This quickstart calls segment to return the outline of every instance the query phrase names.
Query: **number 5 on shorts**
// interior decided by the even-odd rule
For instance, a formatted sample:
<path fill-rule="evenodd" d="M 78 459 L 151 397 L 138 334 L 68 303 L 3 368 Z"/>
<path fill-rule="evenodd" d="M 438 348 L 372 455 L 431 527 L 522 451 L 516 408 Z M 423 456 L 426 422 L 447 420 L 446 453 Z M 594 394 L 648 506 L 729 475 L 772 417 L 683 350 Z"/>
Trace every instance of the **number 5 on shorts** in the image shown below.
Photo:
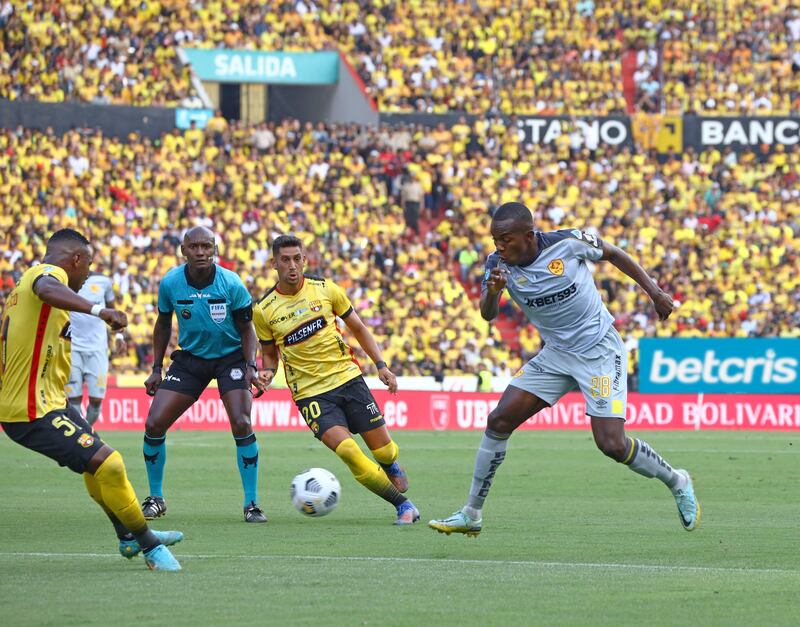
<path fill-rule="evenodd" d="M 63 436 L 67 437 L 72 436 L 77 430 L 77 426 L 68 418 L 64 416 L 58 415 L 53 418 L 51 422 L 54 427 L 58 429 L 64 428 Z"/>

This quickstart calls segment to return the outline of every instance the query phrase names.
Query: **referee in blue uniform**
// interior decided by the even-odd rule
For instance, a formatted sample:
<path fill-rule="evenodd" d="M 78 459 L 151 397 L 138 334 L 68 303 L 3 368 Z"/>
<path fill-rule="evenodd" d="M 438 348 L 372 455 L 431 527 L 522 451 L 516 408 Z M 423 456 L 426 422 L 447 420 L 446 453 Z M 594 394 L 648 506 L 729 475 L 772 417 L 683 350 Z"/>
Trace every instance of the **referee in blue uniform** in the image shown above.
<path fill-rule="evenodd" d="M 252 320 L 252 300 L 239 276 L 215 263 L 216 248 L 214 234 L 206 227 L 194 227 L 186 232 L 181 247 L 186 263 L 169 271 L 160 282 L 158 298 L 158 316 L 153 330 L 154 363 L 152 372 L 145 382 L 146 392 L 154 398 L 146 421 L 143 449 L 150 490 L 142 505 L 143 515 L 150 520 L 166 514 L 163 483 L 166 454 L 166 433 L 175 421 L 196 401 L 213 378 L 217 380 L 220 396 L 228 416 L 236 447 L 236 457 L 244 491 L 244 521 L 252 523 L 262 523 L 268 520 L 257 503 L 258 445 L 250 423 L 252 399 L 251 385 L 263 393 L 263 384 L 259 381 L 256 362 L 257 339 Z M 162 363 L 171 338 L 173 312 L 177 314 L 180 348 L 171 354 L 172 363 L 162 379 Z"/>

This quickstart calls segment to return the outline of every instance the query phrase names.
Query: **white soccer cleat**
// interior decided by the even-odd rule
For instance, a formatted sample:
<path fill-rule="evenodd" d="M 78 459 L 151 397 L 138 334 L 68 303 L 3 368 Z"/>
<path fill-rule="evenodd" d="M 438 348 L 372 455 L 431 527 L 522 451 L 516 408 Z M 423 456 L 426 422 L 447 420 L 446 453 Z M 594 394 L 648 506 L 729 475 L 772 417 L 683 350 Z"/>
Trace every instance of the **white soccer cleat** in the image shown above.
<path fill-rule="evenodd" d="M 480 534 L 482 527 L 482 519 L 473 519 L 466 514 L 463 510 L 459 510 L 446 519 L 437 519 L 429 521 L 428 526 L 437 531 L 449 535 L 452 533 L 460 533 L 468 536 L 475 537 Z"/>
<path fill-rule="evenodd" d="M 685 530 L 691 531 L 699 526 L 701 517 L 701 507 L 695 495 L 691 478 L 687 470 L 680 469 L 676 469 L 676 472 L 682 475 L 686 480 L 686 485 L 681 489 L 673 490 L 673 495 L 676 501 L 679 513 L 679 517 Z"/>

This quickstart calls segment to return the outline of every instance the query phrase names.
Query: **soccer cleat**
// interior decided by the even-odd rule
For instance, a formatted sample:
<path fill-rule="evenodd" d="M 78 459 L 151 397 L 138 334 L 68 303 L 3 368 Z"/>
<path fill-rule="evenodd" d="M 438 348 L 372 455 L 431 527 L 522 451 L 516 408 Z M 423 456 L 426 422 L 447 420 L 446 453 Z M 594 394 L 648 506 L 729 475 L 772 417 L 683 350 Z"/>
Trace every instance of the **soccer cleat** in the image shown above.
<path fill-rule="evenodd" d="M 161 544 L 144 554 L 145 561 L 148 568 L 153 571 L 180 571 L 181 567 L 179 563 L 165 545 Z"/>
<path fill-rule="evenodd" d="M 146 520 L 151 520 L 164 516 L 167 510 L 164 498 L 156 496 L 148 496 L 142 504 L 142 512 Z"/>
<path fill-rule="evenodd" d="M 687 483 L 683 489 L 674 490 L 673 495 L 676 501 L 679 513 L 679 517 L 685 530 L 691 531 L 699 526 L 701 517 L 701 507 L 695 495 L 691 478 L 687 470 L 677 469 L 675 471 L 685 477 Z"/>
<path fill-rule="evenodd" d="M 482 527 L 482 519 L 473 519 L 461 510 L 459 510 L 447 518 L 429 521 L 428 526 L 437 531 L 449 535 L 454 532 L 464 534 L 468 536 L 475 537 L 480 534 Z"/>
<path fill-rule="evenodd" d="M 163 545 L 167 546 L 171 546 L 181 541 L 184 537 L 182 532 L 178 531 L 153 531 L 154 534 Z M 141 549 L 138 542 L 135 540 L 120 540 L 119 549 L 121 556 L 131 559 L 140 553 Z"/>
<path fill-rule="evenodd" d="M 261 508 L 258 507 L 254 502 L 249 505 L 244 507 L 244 520 L 248 523 L 267 523 L 267 518 Z"/>
<path fill-rule="evenodd" d="M 420 519 L 420 513 L 410 500 L 406 500 L 397 507 L 397 517 L 393 524 L 396 525 L 411 525 Z"/>
<path fill-rule="evenodd" d="M 394 486 L 400 493 L 404 493 L 408 490 L 409 484 L 406 472 L 397 462 L 393 462 L 388 468 L 384 468 L 389 479 Z"/>

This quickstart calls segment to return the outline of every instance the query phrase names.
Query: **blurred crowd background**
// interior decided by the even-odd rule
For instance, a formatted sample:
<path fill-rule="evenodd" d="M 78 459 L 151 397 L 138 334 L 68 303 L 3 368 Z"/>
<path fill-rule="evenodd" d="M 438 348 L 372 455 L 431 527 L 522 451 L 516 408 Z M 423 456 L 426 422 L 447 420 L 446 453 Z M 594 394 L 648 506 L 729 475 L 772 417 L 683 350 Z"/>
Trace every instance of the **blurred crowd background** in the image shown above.
<path fill-rule="evenodd" d="M 68 100 L 118 104 L 159 105 L 192 104 L 191 70 L 179 61 L 176 47 L 192 47 L 308 51 L 335 49 L 345 53 L 383 112 L 402 111 L 587 115 L 656 110 L 661 102 L 667 112 L 709 113 L 786 114 L 800 110 L 800 14 L 797 0 L 445 0 L 437 2 L 385 0 L 194 0 L 60 0 L 6 0 L 0 3 L 0 98 L 60 102 Z"/>
<path fill-rule="evenodd" d="M 184 229 L 202 223 L 218 233 L 221 263 L 239 273 L 256 299 L 275 283 L 269 244 L 279 233 L 294 232 L 306 243 L 310 271 L 330 277 L 345 287 L 357 311 L 374 332 L 395 374 L 442 377 L 488 371 L 508 376 L 541 347 L 538 335 L 504 299 L 501 318 L 490 326 L 479 317 L 477 302 L 484 258 L 494 250 L 488 228 L 492 209 L 505 201 L 520 200 L 533 210 L 536 229 L 580 228 L 627 249 L 681 304 L 667 323 L 658 323 L 646 296 L 609 264 L 594 267 L 597 284 L 631 350 L 630 385 L 636 386 L 636 347 L 640 336 L 800 336 L 800 153 L 781 149 L 738 154 L 730 150 L 658 155 L 644 147 L 588 147 L 566 131 L 551 145 L 529 145 L 504 116 L 511 114 L 591 115 L 656 111 L 705 114 L 796 114 L 800 108 L 800 14 L 794 1 L 518 0 L 424 2 L 301 0 L 290 2 L 162 0 L 158 2 L 0 1 L 0 99 L 147 105 L 193 105 L 191 72 L 178 61 L 176 46 L 344 51 L 383 112 L 480 113 L 478 120 L 428 127 L 413 124 L 373 127 L 284 121 L 249 125 L 215 116 L 204 129 L 175 130 L 154 140 L 134 133 L 123 141 L 86 128 L 59 135 L 47 130 L 0 128 L 0 305 L 23 271 L 42 257 L 48 234 L 66 225 L 87 233 L 97 248 L 96 269 L 113 277 L 122 306 L 129 314 L 128 351 L 112 358 L 114 373 L 144 373 L 152 362 L 151 336 L 159 278 L 182 260 L 178 248 Z"/>

